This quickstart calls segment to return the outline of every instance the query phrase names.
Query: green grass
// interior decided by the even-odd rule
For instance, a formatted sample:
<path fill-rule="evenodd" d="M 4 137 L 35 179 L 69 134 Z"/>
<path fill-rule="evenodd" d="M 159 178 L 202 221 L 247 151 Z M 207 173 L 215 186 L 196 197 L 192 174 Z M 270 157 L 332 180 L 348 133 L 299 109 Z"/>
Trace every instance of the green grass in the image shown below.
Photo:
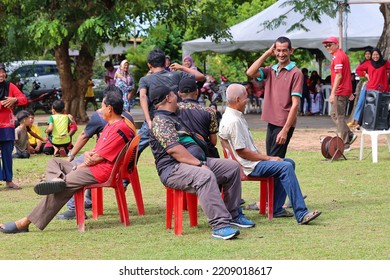
<path fill-rule="evenodd" d="M 86 219 L 86 232 L 78 233 L 75 221 L 61 221 L 54 219 L 43 232 L 39 230 L 33 225 L 30 226 L 30 233 L 13 235 L 0 234 L 0 241 L 2 248 L 0 259 L 30 260 L 97 259 L 107 260 L 111 259 L 172 260 L 178 259 L 201 260 L 223 259 L 252 260 L 258 259 L 279 260 L 336 260 L 357 259 L 377 260 L 390 258 L 388 236 L 390 228 L 387 206 L 389 199 L 389 166 L 390 155 L 382 145 L 379 150 L 379 163 L 373 164 L 369 155 L 363 162 L 358 160 L 358 149 L 353 150 L 347 154 L 348 159 L 330 162 L 323 159 L 320 151 L 303 152 L 291 151 L 287 155 L 296 161 L 296 170 L 303 193 L 308 195 L 306 202 L 309 209 L 313 210 L 317 209 L 323 212 L 317 220 L 308 226 L 299 226 L 293 218 L 276 219 L 269 221 L 254 211 L 245 211 L 246 215 L 257 223 L 254 229 L 241 229 L 241 234 L 237 240 L 223 241 L 211 239 L 211 230 L 200 207 L 198 215 L 198 227 L 190 228 L 188 217 L 184 214 L 183 236 L 175 236 L 172 230 L 165 230 L 165 190 L 160 182 L 155 169 L 153 157 L 149 148 L 142 154 L 138 166 L 146 212 L 145 216 L 138 216 L 133 195 L 130 188 L 127 194 L 131 225 L 126 228 L 120 223 L 114 193 L 110 188 L 104 192 L 105 214 L 97 220 Z M 19 191 L 7 191 L 0 187 L 0 222 L 10 221 L 26 216 L 41 198 L 33 192 L 33 187 L 45 170 L 45 165 L 50 156 L 38 155 L 28 159 L 15 159 L 14 164 L 14 180 L 24 188 Z M 243 197 L 249 204 L 258 199 L 259 185 L 255 182 L 243 182 Z M 263 133 L 255 132 L 254 137 L 261 143 L 265 137 Z M 93 145 L 95 141 L 89 141 L 87 149 Z"/>

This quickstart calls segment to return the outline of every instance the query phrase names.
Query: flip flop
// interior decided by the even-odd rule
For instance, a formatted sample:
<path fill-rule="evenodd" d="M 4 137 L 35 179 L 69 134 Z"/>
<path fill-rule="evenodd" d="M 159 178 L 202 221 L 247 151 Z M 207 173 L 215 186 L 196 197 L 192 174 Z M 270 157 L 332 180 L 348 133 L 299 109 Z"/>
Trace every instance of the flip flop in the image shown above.
<path fill-rule="evenodd" d="M 42 195 L 46 195 L 56 193 L 65 190 L 66 186 L 66 185 L 65 181 L 61 180 L 57 180 L 59 181 L 54 181 L 42 182 L 38 183 L 34 188 L 34 190 L 37 194 Z"/>
<path fill-rule="evenodd" d="M 300 223 L 298 224 L 303 225 L 307 224 L 315 219 L 322 214 L 321 213 L 321 212 L 317 210 L 313 211 L 315 212 L 310 212 L 304 216 Z"/>
<path fill-rule="evenodd" d="M 245 210 L 252 210 L 259 211 L 259 207 L 258 207 L 257 203 L 253 203 L 248 205 L 245 207 Z"/>
<path fill-rule="evenodd" d="M 24 229 L 18 229 L 15 222 L 8 222 L 4 224 L 3 223 L 3 228 L 0 228 L 0 232 L 7 234 L 14 234 L 18 233 L 29 232 L 29 230 L 28 228 Z"/>
<path fill-rule="evenodd" d="M 6 185 L 6 189 L 14 190 L 18 190 L 23 189 L 17 185 L 13 183 L 10 185 Z"/>
<path fill-rule="evenodd" d="M 292 217 L 295 215 L 287 210 L 283 209 L 283 211 L 279 213 L 273 215 L 274 218 Z"/>

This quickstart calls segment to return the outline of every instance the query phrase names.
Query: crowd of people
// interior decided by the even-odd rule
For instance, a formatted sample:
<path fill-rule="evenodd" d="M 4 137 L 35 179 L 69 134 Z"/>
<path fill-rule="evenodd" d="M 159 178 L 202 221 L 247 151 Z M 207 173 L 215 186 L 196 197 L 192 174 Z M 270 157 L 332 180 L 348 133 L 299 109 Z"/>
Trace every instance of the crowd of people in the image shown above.
<path fill-rule="evenodd" d="M 9 189 L 21 189 L 13 182 L 12 169 L 12 157 L 28 158 L 30 154 L 44 152 L 46 143 L 52 144 L 54 157 L 67 155 L 67 159 L 53 158 L 46 164 L 46 180 L 35 184 L 34 191 L 44 197 L 30 214 L 16 221 L 0 224 L 0 231 L 4 233 L 28 232 L 31 223 L 43 230 L 55 216 L 60 220 L 75 219 L 73 194 L 86 185 L 103 182 L 108 178 L 116 157 L 124 146 L 134 138 L 136 131 L 130 112 L 130 100 L 137 94 L 140 98 L 140 103 L 145 120 L 138 132 L 141 136 L 138 152 L 138 159 L 147 146 L 151 148 L 160 180 L 163 186 L 197 194 L 201 206 L 212 230 L 212 238 L 225 239 L 235 239 L 240 233 L 239 228 L 253 228 L 256 224 L 243 214 L 241 191 L 241 172 L 254 177 L 275 177 L 274 205 L 273 214 L 274 218 L 295 217 L 297 224 L 309 224 L 321 214 L 319 210 L 310 211 L 306 205 L 295 170 L 295 161 L 286 157 L 289 142 L 293 136 L 299 114 L 314 114 L 322 111 L 321 105 L 322 99 L 321 86 L 324 82 L 315 70 L 310 72 L 305 68 L 301 69 L 290 59 L 294 51 L 290 38 L 280 37 L 245 71 L 249 81 L 246 87 L 237 83 L 230 84 L 226 89 L 227 108 L 221 116 L 215 103 L 208 107 L 201 103 L 199 98 L 206 76 L 195 66 L 192 57 L 184 57 L 183 64 L 171 63 L 169 56 L 157 48 L 149 52 L 147 59 L 149 70 L 138 82 L 138 92 L 135 91 L 135 82 L 129 71 L 129 61 L 123 60 L 116 72 L 111 62 L 105 64 L 106 71 L 104 79 L 107 85 L 101 107 L 94 112 L 90 121 L 73 146 L 72 139 L 77 127 L 72 116 L 64 112 L 64 103 L 60 100 L 53 103 L 52 114 L 49 118 L 45 137 L 41 137 L 34 123 L 34 114 L 23 110 L 14 117 L 12 110 L 14 105 L 27 103 L 26 98 L 13 84 L 5 81 L 6 75 L 4 65 L 0 64 L 0 144 L 2 159 L 1 178 Z M 347 150 L 357 137 L 346 123 L 346 108 L 353 92 L 349 58 L 339 47 L 337 38 L 331 37 L 322 42 L 332 56 L 330 84 L 332 89 L 329 99 L 332 105 L 331 116 Z M 390 68 L 390 63 L 384 60 L 379 49 L 373 49 L 356 71 L 359 76 L 367 78 L 366 90 L 378 92 L 388 90 L 387 72 Z M 254 144 L 254 140 L 244 116 L 248 103 L 263 98 L 262 120 L 267 123 L 266 138 L 266 152 L 261 152 Z M 217 146 L 218 139 L 231 147 L 236 160 L 220 158 Z M 93 135 L 98 136 L 95 147 L 76 158 L 79 152 Z M 274 55 L 276 64 L 265 65 L 266 60 Z M 90 194 L 86 193 L 86 208 L 91 208 Z M 66 212 L 57 214 L 66 203 L 68 208 Z"/>

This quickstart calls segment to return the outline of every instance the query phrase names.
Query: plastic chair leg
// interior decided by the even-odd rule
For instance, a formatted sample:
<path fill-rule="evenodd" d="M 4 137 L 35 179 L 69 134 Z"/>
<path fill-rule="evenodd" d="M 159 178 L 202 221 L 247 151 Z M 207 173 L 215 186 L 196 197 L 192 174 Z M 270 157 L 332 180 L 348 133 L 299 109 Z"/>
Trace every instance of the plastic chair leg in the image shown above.
<path fill-rule="evenodd" d="M 182 229 L 183 211 L 183 199 L 184 193 L 183 191 L 175 190 L 174 191 L 174 234 L 177 235 L 182 235 Z"/>
<path fill-rule="evenodd" d="M 130 175 L 130 182 L 132 186 L 133 191 L 137 206 L 138 211 L 138 215 L 144 215 L 145 213 L 142 194 L 139 178 L 138 173 L 136 166 L 134 169 L 132 173 Z"/>
<path fill-rule="evenodd" d="M 84 214 L 85 210 L 84 205 L 84 188 L 75 193 L 74 196 L 75 207 L 76 215 L 76 221 L 78 226 L 78 230 L 82 232 L 86 231 L 85 230 L 85 218 Z"/>
<path fill-rule="evenodd" d="M 100 188 L 93 188 L 91 189 L 92 201 L 92 215 L 93 219 L 97 219 L 99 215 L 103 215 L 103 188 L 99 187 Z"/>
<path fill-rule="evenodd" d="M 172 224 L 173 206 L 173 190 L 169 188 L 166 188 L 166 229 L 170 229 L 172 228 Z"/>
<path fill-rule="evenodd" d="M 197 212 L 197 195 L 195 194 L 190 193 L 186 193 L 186 197 L 187 203 L 188 212 L 190 220 L 190 227 L 197 226 L 198 222 L 197 217 L 198 219 Z"/>

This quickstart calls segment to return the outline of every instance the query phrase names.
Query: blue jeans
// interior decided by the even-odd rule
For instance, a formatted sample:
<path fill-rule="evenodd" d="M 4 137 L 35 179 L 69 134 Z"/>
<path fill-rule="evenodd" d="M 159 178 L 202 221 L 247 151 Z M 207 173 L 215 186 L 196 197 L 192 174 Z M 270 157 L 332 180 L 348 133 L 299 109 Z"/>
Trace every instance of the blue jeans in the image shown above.
<path fill-rule="evenodd" d="M 284 211 L 283 207 L 282 207 L 286 199 L 286 195 L 288 196 L 292 204 L 292 206 L 297 222 L 300 222 L 309 211 L 306 206 L 295 172 L 295 162 L 288 158 L 286 158 L 282 161 L 262 161 L 258 163 L 253 171 L 247 176 L 262 177 L 274 177 L 274 215 L 278 214 Z"/>
<path fill-rule="evenodd" d="M 362 89 L 361 89 L 357 105 L 356 105 L 354 114 L 353 119 L 354 120 L 359 122 L 360 116 L 364 107 L 366 94 L 366 85 L 367 84 L 363 85 Z"/>
<path fill-rule="evenodd" d="M 145 120 L 138 132 L 138 134 L 140 134 L 142 133 L 138 147 L 138 160 L 140 155 L 143 151 L 149 144 L 149 128 L 148 124 Z"/>

